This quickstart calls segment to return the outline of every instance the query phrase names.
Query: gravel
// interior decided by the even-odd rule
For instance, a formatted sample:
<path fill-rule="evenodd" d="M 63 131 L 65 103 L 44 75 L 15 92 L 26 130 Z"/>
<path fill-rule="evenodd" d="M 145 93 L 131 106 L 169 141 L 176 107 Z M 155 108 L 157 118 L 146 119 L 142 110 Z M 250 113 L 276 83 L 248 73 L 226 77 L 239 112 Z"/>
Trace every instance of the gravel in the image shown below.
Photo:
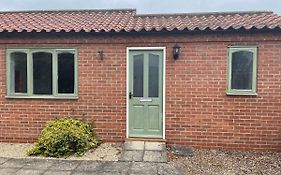
<path fill-rule="evenodd" d="M 79 157 L 75 156 L 71 156 L 63 159 L 76 160 L 99 160 L 114 161 L 118 161 L 118 159 L 122 150 L 122 144 L 110 143 L 102 143 L 98 148 L 92 149 L 87 151 L 83 156 Z M 0 143 L 0 157 L 17 158 L 23 158 L 27 157 L 36 158 L 46 158 L 48 157 L 36 156 L 27 156 L 26 152 L 29 148 L 33 146 L 33 144 L 21 143 Z M 53 158 L 47 158 L 50 159 L 55 159 Z"/>
<path fill-rule="evenodd" d="M 258 152 L 234 151 L 212 150 L 203 150 L 193 149 L 193 156 L 181 157 L 176 157 L 173 153 L 169 152 L 169 157 L 173 164 L 180 165 L 183 170 L 186 171 L 186 174 L 195 175 L 249 175 L 281 175 L 281 153 L 267 152 Z"/>

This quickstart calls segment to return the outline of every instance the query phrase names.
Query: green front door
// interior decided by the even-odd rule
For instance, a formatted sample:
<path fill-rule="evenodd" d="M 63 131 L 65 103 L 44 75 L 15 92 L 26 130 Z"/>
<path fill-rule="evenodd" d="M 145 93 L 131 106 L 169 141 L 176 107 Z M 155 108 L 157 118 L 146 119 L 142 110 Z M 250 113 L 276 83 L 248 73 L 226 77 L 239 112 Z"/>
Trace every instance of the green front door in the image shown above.
<path fill-rule="evenodd" d="M 128 94 L 129 98 L 129 116 L 128 121 L 129 127 L 129 137 L 135 137 L 158 138 L 162 138 L 163 134 L 163 50 L 129 50 L 129 90 Z"/>

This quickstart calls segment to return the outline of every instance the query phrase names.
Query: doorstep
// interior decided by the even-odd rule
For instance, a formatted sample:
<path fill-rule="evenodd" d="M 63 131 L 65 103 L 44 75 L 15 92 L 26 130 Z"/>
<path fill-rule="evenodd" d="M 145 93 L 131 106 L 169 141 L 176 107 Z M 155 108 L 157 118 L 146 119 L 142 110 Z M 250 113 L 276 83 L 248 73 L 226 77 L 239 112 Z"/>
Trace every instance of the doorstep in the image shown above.
<path fill-rule="evenodd" d="M 134 141 L 126 140 L 124 146 L 123 151 L 119 159 L 121 161 L 126 161 L 145 162 L 167 162 L 167 153 L 166 146 L 165 142 L 144 141 Z"/>
<path fill-rule="evenodd" d="M 138 141 L 153 142 L 165 142 L 166 144 L 166 139 L 156 138 L 144 138 L 136 137 L 132 137 L 130 138 L 126 138 L 125 142 L 128 141 Z"/>

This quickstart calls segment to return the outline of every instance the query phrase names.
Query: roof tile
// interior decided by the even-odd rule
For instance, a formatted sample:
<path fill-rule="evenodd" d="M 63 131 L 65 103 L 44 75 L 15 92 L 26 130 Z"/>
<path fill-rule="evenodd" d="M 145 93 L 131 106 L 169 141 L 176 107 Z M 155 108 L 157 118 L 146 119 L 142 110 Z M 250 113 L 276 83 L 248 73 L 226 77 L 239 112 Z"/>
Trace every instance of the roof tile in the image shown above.
<path fill-rule="evenodd" d="M 180 31 L 185 30 L 193 31 L 194 30 L 215 30 L 240 29 L 242 28 L 247 30 L 254 29 L 261 29 L 265 28 L 270 29 L 281 29 L 281 16 L 277 15 L 272 12 L 237 12 L 219 13 L 215 12 L 211 13 L 197 13 L 175 14 L 157 14 L 137 15 L 135 9 L 123 9 L 121 10 L 90 10 L 48 11 L 42 11 L 0 12 L 0 32 L 8 31 L 9 32 L 44 32 L 42 31 L 49 32 L 72 32 L 70 31 L 79 32 L 83 31 L 86 32 L 117 32 L 124 31 L 128 32 L 135 31 L 161 31 L 165 30 L 169 31 L 176 30 Z"/>

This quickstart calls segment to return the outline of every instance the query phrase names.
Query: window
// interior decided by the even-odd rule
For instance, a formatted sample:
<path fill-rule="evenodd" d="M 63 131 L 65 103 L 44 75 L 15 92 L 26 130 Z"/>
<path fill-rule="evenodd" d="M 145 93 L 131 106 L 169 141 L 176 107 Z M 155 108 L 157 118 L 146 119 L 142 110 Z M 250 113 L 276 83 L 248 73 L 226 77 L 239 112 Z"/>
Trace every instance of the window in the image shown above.
<path fill-rule="evenodd" d="M 75 73 L 74 69 L 75 67 L 75 63 L 74 54 L 72 53 L 59 53 L 58 56 L 58 93 L 70 93 L 70 94 L 74 92 L 74 86 L 75 82 L 74 77 Z"/>
<path fill-rule="evenodd" d="M 52 95 L 52 53 L 42 52 L 37 52 L 32 54 L 32 58 L 33 66 L 32 65 L 33 73 L 33 94 L 43 94 Z"/>
<path fill-rule="evenodd" d="M 7 49 L 7 97 L 18 98 L 16 97 L 23 98 L 77 98 L 77 66 L 76 49 Z"/>
<path fill-rule="evenodd" d="M 257 64 L 257 48 L 255 47 L 230 47 L 228 51 L 228 62 L 227 79 L 228 77 L 227 86 L 227 94 L 230 95 L 257 95 L 256 90 L 256 86 Z"/>
<path fill-rule="evenodd" d="M 13 92 L 18 93 L 27 93 L 27 53 L 21 52 L 15 52 L 10 54 L 10 69 L 12 69 L 13 70 L 10 75 L 10 87 Z"/>

